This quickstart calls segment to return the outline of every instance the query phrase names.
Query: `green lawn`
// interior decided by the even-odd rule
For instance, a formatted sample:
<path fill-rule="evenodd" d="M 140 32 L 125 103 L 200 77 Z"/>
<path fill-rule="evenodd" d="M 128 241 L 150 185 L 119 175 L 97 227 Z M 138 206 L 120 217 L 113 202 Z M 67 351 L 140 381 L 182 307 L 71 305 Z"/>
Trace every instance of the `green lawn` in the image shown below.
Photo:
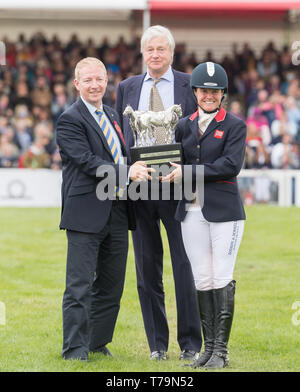
<path fill-rule="evenodd" d="M 106 372 L 189 372 L 208 371 L 183 368 L 178 358 L 179 350 L 176 340 L 176 314 L 174 290 L 169 252 L 165 239 L 164 279 L 167 311 L 170 328 L 170 345 L 168 353 L 169 359 L 163 363 L 150 361 L 136 289 L 136 281 L 132 246 L 130 245 L 125 289 L 113 342 L 108 346 L 115 357 L 105 358 L 98 354 L 91 355 L 89 364 L 76 361 L 65 361 L 61 358 L 62 328 L 61 302 L 64 289 L 65 274 L 66 240 L 65 233 L 58 229 L 60 209 L 27 209 L 1 208 L 0 213 L 2 228 L 0 236 L 0 299 L 6 306 L 6 324 L 0 326 L 0 372 L 26 371 L 47 372 L 93 371 Z M 230 342 L 230 366 L 220 372 L 241 371 L 300 371 L 300 326 L 292 322 L 293 314 L 297 311 L 292 309 L 293 302 L 300 301 L 300 248 L 299 233 L 300 209 L 263 206 L 248 207 L 244 238 L 240 250 L 235 272 L 237 284 L 235 315 Z"/>

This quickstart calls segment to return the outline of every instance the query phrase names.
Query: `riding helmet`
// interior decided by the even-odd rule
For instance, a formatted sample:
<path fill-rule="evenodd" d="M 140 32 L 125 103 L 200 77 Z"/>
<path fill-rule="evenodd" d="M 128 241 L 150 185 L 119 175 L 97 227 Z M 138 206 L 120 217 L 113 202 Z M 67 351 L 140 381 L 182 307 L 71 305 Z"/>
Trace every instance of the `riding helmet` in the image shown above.
<path fill-rule="evenodd" d="M 211 62 L 206 62 L 200 64 L 196 66 L 191 75 L 190 84 L 191 88 L 202 88 L 217 89 L 224 90 L 224 94 L 226 94 L 228 89 L 228 80 L 227 75 L 225 69 L 221 65 Z"/>

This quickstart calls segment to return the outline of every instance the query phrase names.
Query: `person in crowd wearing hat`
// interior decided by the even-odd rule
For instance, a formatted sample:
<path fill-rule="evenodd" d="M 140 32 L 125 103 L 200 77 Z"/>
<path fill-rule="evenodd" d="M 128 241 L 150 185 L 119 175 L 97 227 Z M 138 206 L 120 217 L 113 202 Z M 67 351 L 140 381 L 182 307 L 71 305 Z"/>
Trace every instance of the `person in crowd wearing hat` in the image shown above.
<path fill-rule="evenodd" d="M 175 170 L 161 180 L 173 182 L 180 181 L 190 173 L 196 197 L 190 204 L 183 196 L 177 207 L 176 217 L 181 223 L 184 244 L 192 267 L 197 294 L 205 348 L 202 354 L 189 365 L 193 367 L 218 368 L 226 367 L 229 361 L 227 348 L 234 312 L 234 299 L 236 283 L 233 279 L 233 274 L 236 258 L 243 234 L 245 214 L 238 188 L 237 177 L 242 167 L 245 151 L 246 126 L 243 120 L 225 111 L 222 104 L 228 88 L 228 77 L 223 67 L 212 62 L 198 64 L 191 74 L 191 87 L 198 101 L 198 108 L 195 113 L 180 120 L 176 128 L 176 141 L 182 143 L 184 159 L 183 165 L 172 163 Z M 198 170 L 201 164 L 204 171 Z M 200 191 L 202 186 L 204 198 Z"/>

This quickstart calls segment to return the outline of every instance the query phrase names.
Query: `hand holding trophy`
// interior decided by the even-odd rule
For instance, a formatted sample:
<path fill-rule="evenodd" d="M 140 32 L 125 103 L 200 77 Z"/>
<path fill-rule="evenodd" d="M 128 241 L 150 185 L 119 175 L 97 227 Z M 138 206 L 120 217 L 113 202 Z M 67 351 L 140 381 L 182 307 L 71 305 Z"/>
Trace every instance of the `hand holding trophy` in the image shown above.
<path fill-rule="evenodd" d="M 134 111 L 130 105 L 128 105 L 123 114 L 129 117 L 129 121 L 134 137 L 134 145 L 130 150 L 132 162 L 139 161 L 146 161 L 147 166 L 163 164 L 169 164 L 169 162 L 181 163 L 181 143 L 174 143 L 174 138 L 175 128 L 182 114 L 182 110 L 180 105 L 174 105 L 163 111 L 153 112 L 155 111 Z"/>

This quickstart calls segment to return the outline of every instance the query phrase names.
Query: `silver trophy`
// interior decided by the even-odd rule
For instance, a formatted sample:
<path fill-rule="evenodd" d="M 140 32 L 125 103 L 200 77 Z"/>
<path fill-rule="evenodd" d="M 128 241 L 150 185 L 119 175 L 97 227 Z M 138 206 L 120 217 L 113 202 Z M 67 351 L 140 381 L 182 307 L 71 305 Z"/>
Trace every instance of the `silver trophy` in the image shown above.
<path fill-rule="evenodd" d="M 181 163 L 181 143 L 174 143 L 175 135 L 175 128 L 182 114 L 182 110 L 180 105 L 174 105 L 163 111 L 153 112 L 155 111 L 134 111 L 132 107 L 128 105 L 123 114 L 129 117 L 129 123 L 133 133 L 134 141 L 134 146 L 130 148 L 132 162 L 139 160 L 146 161 L 148 165 L 167 163 L 172 162 Z"/>

